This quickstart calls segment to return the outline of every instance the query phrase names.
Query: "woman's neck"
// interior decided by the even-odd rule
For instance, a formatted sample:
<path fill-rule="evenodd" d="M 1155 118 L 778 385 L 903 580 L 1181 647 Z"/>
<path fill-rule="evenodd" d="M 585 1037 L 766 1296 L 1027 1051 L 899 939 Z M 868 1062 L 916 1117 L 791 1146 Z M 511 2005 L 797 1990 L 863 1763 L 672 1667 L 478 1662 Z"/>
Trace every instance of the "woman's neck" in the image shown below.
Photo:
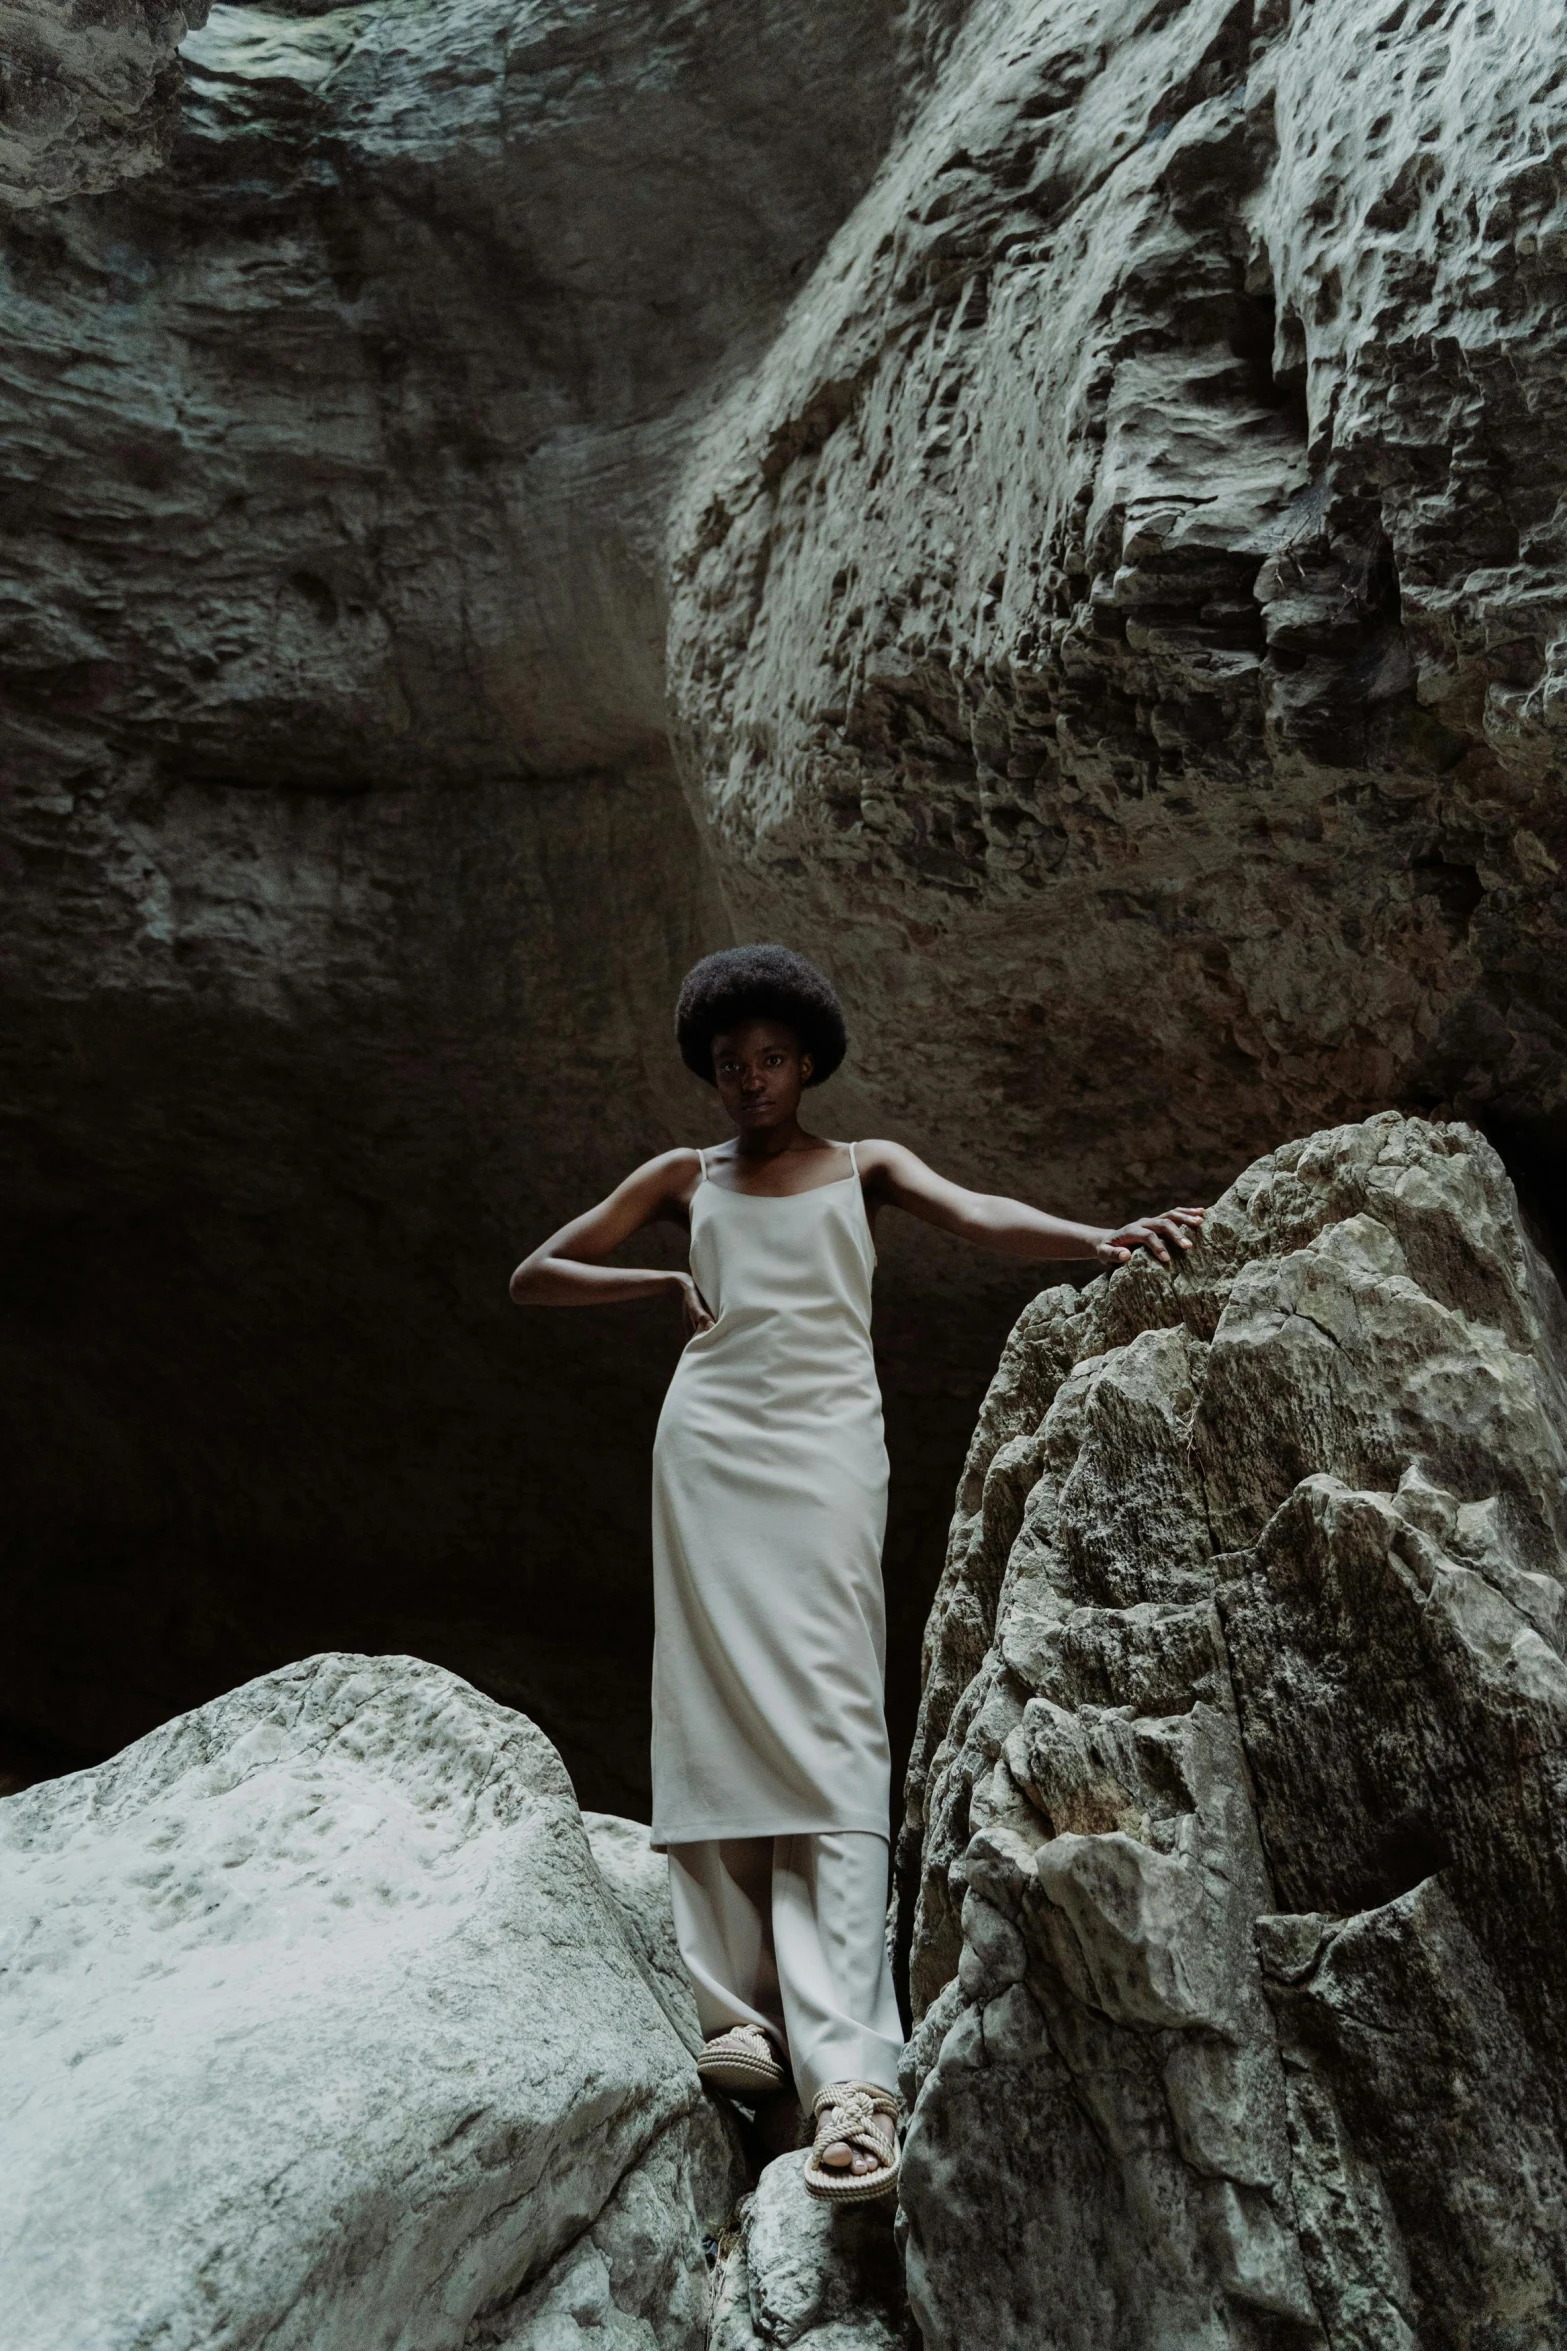
<path fill-rule="evenodd" d="M 800 1127 L 797 1120 L 792 1120 L 785 1126 L 752 1135 L 736 1136 L 734 1147 L 738 1159 L 751 1162 L 769 1161 L 790 1152 L 831 1148 L 823 1140 Z"/>

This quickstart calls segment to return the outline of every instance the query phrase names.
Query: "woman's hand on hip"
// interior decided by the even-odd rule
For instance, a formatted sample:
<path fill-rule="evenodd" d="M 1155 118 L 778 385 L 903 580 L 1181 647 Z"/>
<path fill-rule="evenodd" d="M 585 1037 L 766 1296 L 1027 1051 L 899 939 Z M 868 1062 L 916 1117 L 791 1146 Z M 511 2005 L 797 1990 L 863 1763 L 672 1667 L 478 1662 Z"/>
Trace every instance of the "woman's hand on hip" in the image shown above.
<path fill-rule="evenodd" d="M 1205 1213 L 1202 1207 L 1178 1207 L 1161 1214 L 1133 1220 L 1103 1237 L 1094 1253 L 1102 1264 L 1115 1266 L 1127 1264 L 1136 1248 L 1146 1249 L 1164 1266 L 1172 1266 L 1171 1246 L 1184 1253 L 1200 1235 Z"/>
<path fill-rule="evenodd" d="M 713 1327 L 714 1319 L 691 1276 L 682 1275 L 682 1313 L 687 1336 L 694 1337 Z"/>

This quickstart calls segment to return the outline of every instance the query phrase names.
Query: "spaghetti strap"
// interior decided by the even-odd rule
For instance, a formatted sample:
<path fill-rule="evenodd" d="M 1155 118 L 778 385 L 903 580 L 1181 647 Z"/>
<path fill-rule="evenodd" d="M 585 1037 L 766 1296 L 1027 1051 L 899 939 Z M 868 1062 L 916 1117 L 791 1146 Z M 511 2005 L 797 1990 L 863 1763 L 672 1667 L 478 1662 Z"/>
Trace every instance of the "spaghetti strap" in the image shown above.
<path fill-rule="evenodd" d="M 850 1151 L 852 1173 L 857 1178 L 859 1173 L 856 1156 L 857 1145 L 852 1140 L 848 1147 Z"/>
<path fill-rule="evenodd" d="M 699 1180 L 704 1181 L 708 1180 L 705 1158 L 705 1148 L 699 1148 L 698 1152 L 700 1172 Z"/>

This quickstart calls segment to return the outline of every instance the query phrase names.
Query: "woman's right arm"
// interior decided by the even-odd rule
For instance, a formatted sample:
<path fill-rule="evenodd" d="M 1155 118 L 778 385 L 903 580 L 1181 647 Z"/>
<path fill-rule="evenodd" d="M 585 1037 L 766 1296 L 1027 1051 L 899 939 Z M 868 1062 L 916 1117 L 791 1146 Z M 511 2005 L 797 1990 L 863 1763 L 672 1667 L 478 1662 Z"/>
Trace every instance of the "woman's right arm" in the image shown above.
<path fill-rule="evenodd" d="M 683 1219 L 699 1164 L 695 1151 L 682 1149 L 663 1154 L 635 1170 L 603 1202 L 559 1228 L 519 1265 L 510 1279 L 510 1297 L 516 1305 L 586 1306 L 619 1303 L 661 1294 L 679 1294 L 689 1331 L 708 1328 L 712 1319 L 687 1271 L 610 1266 L 602 1261 L 612 1250 L 655 1221 Z"/>

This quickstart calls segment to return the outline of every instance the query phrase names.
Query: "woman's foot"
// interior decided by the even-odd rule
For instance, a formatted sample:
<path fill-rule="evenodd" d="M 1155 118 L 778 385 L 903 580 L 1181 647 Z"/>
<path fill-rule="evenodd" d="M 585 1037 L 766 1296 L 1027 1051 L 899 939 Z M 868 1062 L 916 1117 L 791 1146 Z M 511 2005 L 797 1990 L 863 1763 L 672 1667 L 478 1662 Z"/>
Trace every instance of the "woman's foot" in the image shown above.
<path fill-rule="evenodd" d="M 697 2071 L 706 2084 L 752 2100 L 782 2089 L 788 2077 L 772 2040 L 760 2027 L 743 2023 L 709 2039 L 697 2060 Z"/>
<path fill-rule="evenodd" d="M 810 2194 L 829 2201 L 864 2201 L 891 2193 L 896 2187 L 900 2162 L 898 2140 L 899 2102 L 893 2094 L 873 2084 L 846 2082 L 826 2086 L 814 2100 L 815 2139 L 805 2165 L 804 2182 Z"/>

